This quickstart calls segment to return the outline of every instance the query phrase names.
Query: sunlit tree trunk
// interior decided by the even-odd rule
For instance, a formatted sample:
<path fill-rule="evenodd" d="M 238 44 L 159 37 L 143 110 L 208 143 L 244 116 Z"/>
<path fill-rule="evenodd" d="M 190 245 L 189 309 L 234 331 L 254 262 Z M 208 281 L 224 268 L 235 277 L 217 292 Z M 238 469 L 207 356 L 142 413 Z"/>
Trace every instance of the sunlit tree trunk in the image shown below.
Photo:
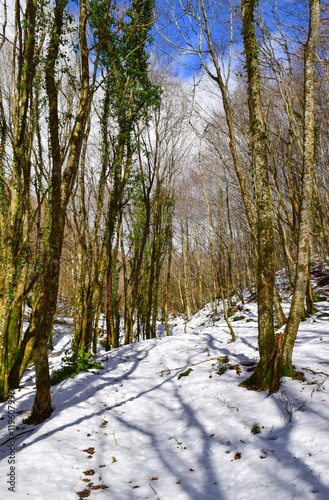
<path fill-rule="evenodd" d="M 169 294 L 171 277 L 172 256 L 173 250 L 173 222 L 171 217 L 168 234 L 168 247 L 167 268 L 165 284 L 164 305 L 164 319 L 166 330 L 167 336 L 170 336 L 169 316 L 168 311 Z"/>
<path fill-rule="evenodd" d="M 292 355 L 301 317 L 304 312 L 304 302 L 309 274 L 308 270 L 309 248 L 312 218 L 311 209 L 315 163 L 315 150 L 314 146 L 315 140 L 314 118 L 315 100 L 314 92 L 315 86 L 315 66 L 316 48 L 319 34 L 320 0 L 310 0 L 309 6 L 310 10 L 308 39 L 305 46 L 304 59 L 304 124 L 302 192 L 299 220 L 298 245 L 295 286 L 289 315 L 283 337 L 283 348 L 277 378 L 274 382 L 272 389 L 276 389 L 281 374 L 288 375 L 293 374 Z"/>
<path fill-rule="evenodd" d="M 185 234 L 185 228 L 183 223 L 181 223 L 181 228 L 182 248 L 183 270 L 183 284 L 184 288 L 185 308 L 186 321 L 191 321 L 191 311 L 190 290 L 189 284 L 188 267 L 188 243 L 187 241 L 188 237 L 188 233 Z"/>
<path fill-rule="evenodd" d="M 260 360 L 253 374 L 244 384 L 254 386 L 260 389 L 267 389 L 271 381 L 271 374 L 269 374 L 270 362 L 274 346 L 273 292 L 274 288 L 275 266 L 274 241 L 272 214 L 272 205 L 266 148 L 266 134 L 261 102 L 260 88 L 261 88 L 260 72 L 258 58 L 258 46 L 255 33 L 254 9 L 257 2 L 253 0 L 242 0 L 241 5 L 242 12 L 243 34 L 248 82 L 248 98 L 250 129 L 255 186 L 257 221 L 256 229 L 258 254 L 257 271 L 258 334 Z"/>
<path fill-rule="evenodd" d="M 82 78 L 80 94 L 79 107 L 71 135 L 67 163 L 62 175 L 62 154 L 59 140 L 58 89 L 55 78 L 56 63 L 58 59 L 64 20 L 64 10 L 68 2 L 59 0 L 55 3 L 53 30 L 49 44 L 46 65 L 46 89 L 49 105 L 49 130 L 51 147 L 52 173 L 51 183 L 52 187 L 51 198 L 51 226 L 48 243 L 49 247 L 49 254 L 36 303 L 34 307 L 30 326 L 31 334 L 35 339 L 33 350 L 33 358 L 35 366 L 37 391 L 34 402 L 32 414 L 29 418 L 30 423 L 40 422 L 49 417 L 52 411 L 51 404 L 48 356 L 48 341 L 52 331 L 54 317 L 56 310 L 59 280 L 60 260 L 62 250 L 65 224 L 66 208 L 71 195 L 78 168 L 87 119 L 89 115 L 91 93 L 89 85 L 89 65 L 86 35 L 87 11 L 86 2 L 81 0 L 79 26 L 81 67 L 81 74 Z"/>

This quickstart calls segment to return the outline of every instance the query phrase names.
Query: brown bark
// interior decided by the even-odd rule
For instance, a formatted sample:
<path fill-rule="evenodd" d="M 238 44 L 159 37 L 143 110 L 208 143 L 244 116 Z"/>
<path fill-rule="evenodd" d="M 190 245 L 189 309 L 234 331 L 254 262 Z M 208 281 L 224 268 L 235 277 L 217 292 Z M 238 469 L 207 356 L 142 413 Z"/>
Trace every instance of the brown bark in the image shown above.
<path fill-rule="evenodd" d="M 258 57 L 258 47 L 255 32 L 255 23 L 254 14 L 255 0 L 242 0 L 241 4 L 243 28 L 243 36 L 246 59 L 246 65 L 248 81 L 248 99 L 253 165 L 254 170 L 257 220 L 257 247 L 258 251 L 257 274 L 258 331 L 258 337 L 260 360 L 252 376 L 244 383 L 262 389 L 268 389 L 267 372 L 274 346 L 273 292 L 275 283 L 275 260 L 271 194 L 266 147 L 266 133 L 261 101 L 260 89 L 261 85 Z"/>
<path fill-rule="evenodd" d="M 0 170 L 1 177 L 0 196 L 1 200 L 0 207 L 0 348 L 0 399 L 5 399 L 8 394 L 8 384 L 7 377 L 14 361 L 13 348 L 18 346 L 20 335 L 20 322 L 13 318 L 22 314 L 22 300 L 17 300 L 24 291 L 26 282 L 28 259 L 28 232 L 30 167 L 30 159 L 33 137 L 32 117 L 28 113 L 31 106 L 33 84 L 35 73 L 36 33 L 37 29 L 35 23 L 37 7 L 35 0 L 27 1 L 23 20 L 21 19 L 22 13 L 22 6 L 18 0 L 15 3 L 15 33 L 13 46 L 12 97 L 11 103 L 13 128 L 13 162 L 10 181 L 3 188 L 4 172 L 0 162 Z M 3 128 L 1 147 L 4 153 L 5 141 Z M 2 115 L 4 118 L 2 98 L 0 93 Z M 21 28 L 24 22 L 25 28 Z"/>
<path fill-rule="evenodd" d="M 55 6 L 55 16 L 51 38 L 48 51 L 46 66 L 46 89 L 49 105 L 49 130 L 51 147 L 52 169 L 51 182 L 52 186 L 51 199 L 52 203 L 51 222 L 51 227 L 48 244 L 49 248 L 49 255 L 40 287 L 40 291 L 32 315 L 31 326 L 31 334 L 35 339 L 33 353 L 36 375 L 36 382 L 37 390 L 32 413 L 29 423 L 38 423 L 49 417 L 52 411 L 51 406 L 50 386 L 47 348 L 52 329 L 57 300 L 61 254 L 64 234 L 66 208 L 71 195 L 78 168 L 83 139 L 90 107 L 92 93 L 89 88 L 89 66 L 86 36 L 87 10 L 85 0 L 80 1 L 80 18 L 79 22 L 81 69 L 82 78 L 78 112 L 70 138 L 67 163 L 62 176 L 62 159 L 59 137 L 58 92 L 55 80 L 55 68 L 59 52 L 59 48 L 63 24 L 63 16 L 67 1 L 57 0 Z"/>

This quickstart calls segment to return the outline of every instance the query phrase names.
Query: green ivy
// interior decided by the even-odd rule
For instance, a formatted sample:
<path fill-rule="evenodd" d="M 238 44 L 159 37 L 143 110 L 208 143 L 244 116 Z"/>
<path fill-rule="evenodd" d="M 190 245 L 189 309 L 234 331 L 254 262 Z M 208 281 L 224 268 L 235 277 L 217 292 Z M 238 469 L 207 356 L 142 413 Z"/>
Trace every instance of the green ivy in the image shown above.
<path fill-rule="evenodd" d="M 63 366 L 59 369 L 53 371 L 51 375 L 50 380 L 52 386 L 57 384 L 62 381 L 70 377 L 73 378 L 80 372 L 87 372 L 92 369 L 103 369 L 100 363 L 93 360 L 91 353 L 85 352 L 83 348 L 80 348 L 77 352 L 73 352 L 69 350 L 64 351 L 66 356 L 63 359 Z"/>

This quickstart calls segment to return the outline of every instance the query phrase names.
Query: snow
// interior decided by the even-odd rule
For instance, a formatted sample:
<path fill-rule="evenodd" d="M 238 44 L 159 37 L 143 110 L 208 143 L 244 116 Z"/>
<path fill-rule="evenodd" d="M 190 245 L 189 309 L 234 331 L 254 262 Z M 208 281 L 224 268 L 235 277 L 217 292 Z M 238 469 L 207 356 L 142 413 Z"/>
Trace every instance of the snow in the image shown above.
<path fill-rule="evenodd" d="M 15 500 L 30 498 L 34 500 L 67 500 L 80 498 L 122 500 L 144 499 L 179 500 L 258 500 L 267 496 L 272 499 L 329 499 L 329 394 L 329 317 L 319 317 L 320 313 L 329 312 L 329 302 L 316 303 L 319 312 L 301 323 L 294 353 L 295 368 L 304 372 L 306 382 L 284 379 L 279 392 L 269 397 L 263 392 L 248 391 L 237 385 L 248 376 L 249 362 L 258 361 L 256 304 L 246 304 L 236 315 L 244 315 L 244 319 L 231 322 L 237 337 L 236 343 L 229 343 L 230 336 L 222 314 L 212 317 L 210 305 L 204 308 L 185 326 L 183 319 L 175 319 L 171 337 L 162 336 L 107 352 L 100 350 L 97 356 L 104 368 L 96 373 L 82 373 L 73 379 L 67 379 L 52 388 L 53 413 L 49 419 L 35 427 L 22 423 L 33 403 L 35 381 L 32 367 L 25 375 L 20 389 L 15 391 L 16 427 Z M 1 404 L 0 439 L 0 495 L 2 499 L 12 498 L 6 482 L 10 467 L 8 463 L 8 421 L 8 403 Z M 55 325 L 54 345 L 57 355 L 50 357 L 51 370 L 57 368 L 71 340 L 70 326 Z M 227 356 L 234 367 L 219 375 L 217 359 Z M 250 431 L 256 422 L 262 433 L 253 435 Z M 178 380 L 178 375 L 190 367 L 192 371 Z"/>

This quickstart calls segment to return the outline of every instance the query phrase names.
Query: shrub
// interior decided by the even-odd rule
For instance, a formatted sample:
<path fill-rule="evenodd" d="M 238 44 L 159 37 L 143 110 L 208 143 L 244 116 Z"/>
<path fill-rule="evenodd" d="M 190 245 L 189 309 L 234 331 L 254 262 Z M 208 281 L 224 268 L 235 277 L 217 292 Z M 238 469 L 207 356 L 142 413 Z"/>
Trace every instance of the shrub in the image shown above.
<path fill-rule="evenodd" d="M 92 369 L 103 369 L 100 363 L 94 361 L 91 357 L 93 356 L 82 348 L 75 352 L 68 350 L 65 351 L 65 356 L 63 359 L 63 366 L 59 369 L 53 371 L 50 377 L 50 381 L 51 385 L 55 385 L 64 380 L 70 377 L 73 378 L 80 372 L 86 372 Z"/>
<path fill-rule="evenodd" d="M 217 358 L 217 362 L 216 373 L 219 375 L 221 375 L 228 369 L 229 365 L 229 360 L 228 356 L 226 356 L 222 358 Z"/>
<path fill-rule="evenodd" d="M 217 362 L 219 365 L 222 364 L 226 364 L 230 361 L 229 360 L 228 356 L 226 356 L 222 358 L 217 358 Z"/>
<path fill-rule="evenodd" d="M 100 346 L 101 345 L 105 350 L 107 346 L 107 340 L 105 337 L 104 339 L 100 339 L 99 342 Z"/>
<path fill-rule="evenodd" d="M 258 423 L 254 422 L 251 429 L 251 433 L 255 435 L 261 433 L 261 429 Z"/>
<path fill-rule="evenodd" d="M 232 307 L 227 310 L 228 317 L 229 317 L 233 316 L 237 311 L 238 313 L 238 309 L 236 307 Z"/>
<path fill-rule="evenodd" d="M 324 296 L 320 296 L 314 295 L 314 300 L 312 301 L 317 302 L 323 302 L 327 301 L 327 298 Z"/>
<path fill-rule="evenodd" d="M 245 319 L 245 316 L 243 315 L 238 315 L 240 316 L 236 316 L 231 319 L 234 321 L 239 321 Z"/>

